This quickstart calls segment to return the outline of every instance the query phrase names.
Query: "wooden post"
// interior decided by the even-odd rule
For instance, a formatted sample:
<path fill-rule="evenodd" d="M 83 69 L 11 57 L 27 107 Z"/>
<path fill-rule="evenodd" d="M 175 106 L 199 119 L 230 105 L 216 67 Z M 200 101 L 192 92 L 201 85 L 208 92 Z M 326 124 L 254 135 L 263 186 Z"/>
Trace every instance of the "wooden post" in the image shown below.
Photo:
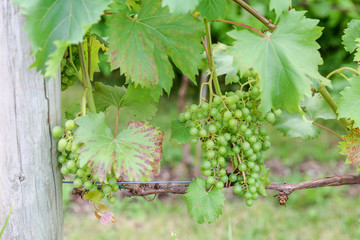
<path fill-rule="evenodd" d="M 0 139 L 0 230 L 4 222 L 11 205 L 13 205 L 13 210 L 2 237 L 5 240 L 23 239 L 39 240 L 62 239 L 62 192 L 61 177 L 55 155 L 56 149 L 56 144 L 51 137 L 51 130 L 53 126 L 60 123 L 61 118 L 60 95 L 60 81 L 51 79 L 48 83 L 34 68 L 28 69 L 35 59 L 30 56 L 31 50 L 30 45 L 23 30 L 25 20 L 23 16 L 19 14 L 19 8 L 11 4 L 11 0 L 1 0 L 0 5 Z"/>

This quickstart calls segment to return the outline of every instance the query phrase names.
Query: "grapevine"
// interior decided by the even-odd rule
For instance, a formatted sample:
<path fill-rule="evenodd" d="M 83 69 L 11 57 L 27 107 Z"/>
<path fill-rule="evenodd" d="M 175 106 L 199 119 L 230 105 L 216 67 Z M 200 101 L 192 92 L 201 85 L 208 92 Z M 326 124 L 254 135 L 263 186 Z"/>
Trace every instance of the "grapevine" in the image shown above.
<path fill-rule="evenodd" d="M 61 61 L 61 90 L 64 91 L 69 87 L 74 85 L 77 80 L 79 76 L 80 66 L 80 60 L 77 47 L 73 45 L 73 46 L 68 47 Z"/>

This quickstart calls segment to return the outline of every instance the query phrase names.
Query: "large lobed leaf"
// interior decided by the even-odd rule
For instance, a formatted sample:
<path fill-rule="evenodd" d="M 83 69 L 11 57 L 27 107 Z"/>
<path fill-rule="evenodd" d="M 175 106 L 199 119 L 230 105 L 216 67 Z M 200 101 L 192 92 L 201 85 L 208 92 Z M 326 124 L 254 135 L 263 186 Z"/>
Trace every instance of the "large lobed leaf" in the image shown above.
<path fill-rule="evenodd" d="M 344 141 L 339 143 L 339 148 L 341 148 L 341 152 L 340 153 L 346 156 L 346 163 L 360 163 L 360 132 L 359 128 L 356 128 L 351 130 L 350 134 L 343 136 Z"/>
<path fill-rule="evenodd" d="M 140 10 L 136 18 L 132 18 L 123 14 L 113 14 L 109 22 L 110 28 L 112 29 L 109 40 L 110 44 L 110 48 L 108 52 L 112 68 L 120 68 L 121 73 L 137 85 L 149 87 L 154 87 L 160 83 L 167 91 L 171 86 L 174 75 L 169 57 L 178 68 L 194 82 L 197 69 L 201 62 L 201 55 L 202 49 L 200 36 L 203 34 L 200 21 L 197 20 L 187 15 L 175 15 L 170 13 L 167 7 L 162 8 L 160 0 L 144 0 Z"/>
<path fill-rule="evenodd" d="M 260 85 L 262 92 L 261 97 L 262 103 L 261 108 L 264 113 L 268 112 L 272 107 L 301 112 L 299 106 L 305 95 L 310 96 L 312 80 L 309 78 L 322 79 L 322 77 L 318 72 L 318 65 L 323 63 L 318 50 L 319 46 L 315 41 L 320 37 L 322 28 L 316 26 L 319 20 L 308 19 L 304 17 L 304 12 L 297 12 L 293 10 L 283 14 L 275 31 L 267 37 L 262 37 L 246 30 L 238 31 L 234 30 L 228 34 L 235 39 L 234 46 L 230 48 L 229 53 L 234 56 L 234 63 L 240 70 L 243 74 L 250 69 L 254 69 L 259 74 L 260 80 Z"/>
<path fill-rule="evenodd" d="M 117 177 L 122 176 L 126 176 L 130 181 L 137 180 L 147 180 L 153 175 L 158 174 L 162 151 L 163 132 L 145 122 L 130 122 L 127 127 L 117 134 L 116 138 L 106 123 L 106 118 L 104 113 L 94 114 L 91 113 L 87 116 L 81 117 L 76 120 L 77 125 L 79 126 L 75 134 L 75 144 L 83 143 L 79 150 L 80 154 L 80 166 L 87 164 L 93 172 L 97 174 L 100 180 L 105 180 L 108 174 L 113 169 Z"/>
<path fill-rule="evenodd" d="M 357 47 L 356 45 L 357 43 L 355 40 L 358 38 L 360 38 L 360 20 L 354 19 L 348 23 L 347 27 L 344 31 L 344 35 L 342 37 L 343 43 L 345 50 L 351 53 L 354 52 Z"/>
<path fill-rule="evenodd" d="M 224 204 L 225 199 L 222 190 L 215 188 L 208 192 L 206 191 L 205 184 L 205 180 L 201 178 L 198 178 L 189 185 L 184 196 L 187 203 L 187 208 L 189 213 L 198 223 L 202 223 L 206 222 L 211 223 L 215 222 L 222 213 L 222 209 Z"/>
<path fill-rule="evenodd" d="M 353 76 L 355 77 L 349 79 L 350 86 L 345 88 L 344 90 L 339 93 L 343 96 L 339 102 L 337 111 L 338 113 L 338 118 L 349 118 L 353 120 L 354 120 L 354 127 L 359 129 L 360 125 L 360 77 L 358 76 Z"/>
<path fill-rule="evenodd" d="M 65 50 L 68 45 L 81 42 L 85 33 L 90 26 L 100 19 L 101 15 L 111 2 L 111 0 L 63 0 L 59 1 L 47 0 L 27 0 L 25 1 L 17 0 L 13 2 L 20 6 L 22 13 L 26 15 L 26 19 L 25 30 L 28 31 L 28 35 L 32 48 L 32 53 L 35 57 L 35 61 L 32 65 L 48 77 L 56 77 L 60 62 Z"/>

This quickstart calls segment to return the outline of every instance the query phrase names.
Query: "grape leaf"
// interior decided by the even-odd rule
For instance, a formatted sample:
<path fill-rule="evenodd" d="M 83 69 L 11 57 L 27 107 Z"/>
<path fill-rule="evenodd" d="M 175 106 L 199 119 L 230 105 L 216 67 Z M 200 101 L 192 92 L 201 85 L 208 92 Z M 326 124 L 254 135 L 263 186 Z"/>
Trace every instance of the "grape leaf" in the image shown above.
<path fill-rule="evenodd" d="M 182 123 L 176 119 L 177 120 L 173 120 L 171 124 L 171 139 L 175 140 L 179 143 L 181 144 L 186 143 L 188 142 L 190 137 L 189 128 L 184 125 L 186 124 Z"/>
<path fill-rule="evenodd" d="M 137 85 L 148 87 L 154 87 L 160 82 L 167 82 L 167 85 L 171 85 L 173 75 L 162 74 L 162 72 L 168 72 L 171 67 L 169 57 L 178 68 L 195 83 L 195 76 L 198 72 L 197 68 L 201 63 L 201 58 L 202 46 L 200 43 L 200 38 L 203 33 L 200 21 L 186 15 L 178 15 L 170 14 L 167 7 L 162 9 L 160 0 L 144 0 L 136 19 L 129 17 L 124 14 L 116 14 L 112 15 L 109 21 L 110 28 L 113 29 L 109 37 L 110 48 L 107 52 L 113 69 L 120 67 L 120 72 Z"/>
<path fill-rule="evenodd" d="M 81 117 L 76 120 L 77 125 L 79 126 L 75 133 L 75 144 L 83 143 L 79 150 L 80 156 L 80 165 L 81 167 L 88 163 L 89 168 L 93 170 L 98 176 L 100 180 L 105 180 L 108 174 L 113 169 L 115 173 L 116 177 L 122 176 L 126 176 L 130 181 L 135 180 L 147 180 L 152 176 L 158 173 L 160 160 L 161 161 L 163 132 L 145 122 L 130 122 L 127 127 L 117 134 L 116 138 L 106 123 L 106 118 L 104 113 L 94 114 L 90 112 L 88 116 Z"/>
<path fill-rule="evenodd" d="M 32 47 L 32 53 L 35 57 L 35 61 L 30 67 L 37 67 L 37 70 L 42 72 L 47 77 L 56 77 L 57 72 L 60 64 L 60 60 L 57 56 L 64 54 L 65 46 L 81 42 L 85 33 L 90 26 L 100 19 L 101 15 L 111 2 L 111 0 L 89 0 L 85 1 L 79 0 L 72 0 L 52 1 L 48 0 L 28 1 L 17 0 L 13 2 L 21 7 L 21 11 L 26 17 L 26 23 L 24 28 L 28 33 L 28 37 Z"/>
<path fill-rule="evenodd" d="M 184 14 L 190 12 L 188 11 L 193 11 L 198 4 L 199 2 L 199 0 L 180 0 L 182 1 L 176 0 L 162 0 L 162 7 L 168 6 L 170 11 L 170 12 L 178 14 Z"/>
<path fill-rule="evenodd" d="M 106 85 L 100 82 L 96 82 L 95 85 L 94 100 L 96 105 L 96 109 L 99 111 L 104 111 L 110 106 L 112 106 L 121 107 L 121 103 L 126 92 L 126 88 L 124 87 L 112 86 Z"/>
<path fill-rule="evenodd" d="M 276 126 L 285 136 L 294 137 L 300 137 L 304 140 L 308 140 L 317 137 L 320 132 L 318 127 L 317 127 L 311 123 L 318 119 L 336 119 L 336 116 L 332 110 L 329 106 L 321 96 L 320 94 L 315 94 L 311 97 L 305 97 L 305 101 L 301 103 L 303 114 L 295 113 L 291 114 L 284 110 L 281 115 L 279 120 L 277 121 Z"/>
<path fill-rule="evenodd" d="M 356 41 L 354 41 L 358 38 L 360 38 L 360 20 L 354 19 L 348 23 L 347 27 L 344 31 L 344 35 L 342 37 L 343 42 L 342 42 L 346 51 L 347 51 L 350 53 L 354 52 L 357 47 L 356 45 Z"/>
<path fill-rule="evenodd" d="M 88 49 L 90 46 L 90 61 L 91 59 L 90 68 L 90 79 L 93 80 L 93 76 L 94 72 L 98 72 L 100 71 L 98 63 L 100 62 L 99 57 L 99 51 L 100 49 L 104 51 L 108 50 L 107 49 L 106 46 L 97 39 L 97 35 L 93 34 L 88 38 L 89 39 L 84 41 L 82 45 L 83 47 L 85 62 L 88 62 Z"/>
<path fill-rule="evenodd" d="M 356 38 L 358 39 L 355 39 L 356 45 L 356 51 L 354 57 L 354 61 L 360 61 L 360 38 Z"/>
<path fill-rule="evenodd" d="M 211 223 L 215 222 L 222 213 L 222 209 L 224 204 L 225 199 L 222 190 L 215 188 L 211 191 L 207 193 L 205 186 L 205 180 L 201 178 L 198 178 L 190 184 L 187 189 L 184 197 L 185 201 L 186 199 L 188 212 L 198 223 L 202 223 L 206 222 Z"/>
<path fill-rule="evenodd" d="M 225 79 L 225 84 L 237 83 L 240 80 L 237 74 L 238 70 L 238 68 L 233 66 L 233 56 L 228 54 L 227 51 L 229 47 L 227 45 L 220 43 L 216 44 L 213 44 L 213 55 L 214 63 L 216 67 L 216 72 L 217 76 L 223 75 L 226 74 Z M 210 72 L 208 69 L 207 73 L 210 74 Z"/>
<path fill-rule="evenodd" d="M 151 117 L 156 113 L 157 109 L 151 96 L 151 89 L 144 89 L 139 86 L 135 88 L 134 84 L 130 84 L 127 89 L 124 87 L 111 86 L 101 83 L 97 82 L 95 85 L 94 100 L 98 111 L 104 111 L 110 106 L 119 107 L 121 111 L 135 115 L 136 118 L 143 120 Z"/>
<path fill-rule="evenodd" d="M 266 189 L 265 187 L 271 184 L 271 182 L 268 176 L 270 171 L 271 170 L 264 165 L 263 165 L 261 166 L 260 167 L 259 179 L 260 187 L 258 189 L 259 194 L 262 196 L 267 196 Z"/>
<path fill-rule="evenodd" d="M 284 11 L 288 11 L 288 10 L 292 5 L 292 0 L 270 0 L 269 8 L 270 10 L 274 10 L 277 16 L 277 17 L 281 15 Z"/>
<path fill-rule="evenodd" d="M 349 79 L 349 82 L 350 86 L 344 88 L 344 90 L 340 92 L 342 96 L 339 102 L 337 111 L 338 113 L 338 118 L 349 118 L 353 120 L 354 120 L 354 127 L 359 129 L 360 125 L 360 77 L 358 76 L 353 76 L 355 77 Z"/>
<path fill-rule="evenodd" d="M 341 154 L 346 156 L 346 163 L 353 163 L 360 162 L 360 132 L 359 128 L 351 129 L 351 133 L 345 136 L 343 136 L 344 141 L 339 143 L 338 147 L 341 148 Z"/>
<path fill-rule="evenodd" d="M 78 103 L 74 103 L 71 107 L 67 107 L 65 111 L 65 119 L 71 120 L 76 118 L 79 114 L 81 111 L 81 105 Z"/>
<path fill-rule="evenodd" d="M 299 106 L 305 95 L 310 96 L 312 82 L 310 78 L 323 79 L 318 70 L 318 65 L 323 63 L 318 50 L 319 46 L 315 40 L 320 37 L 322 28 L 316 26 L 319 20 L 308 19 L 304 17 L 304 12 L 297 12 L 292 10 L 281 15 L 278 26 L 274 32 L 267 37 L 262 37 L 252 33 L 247 30 L 237 31 L 232 31 L 228 34 L 236 40 L 234 44 L 229 51 L 234 58 L 234 63 L 240 70 L 242 74 L 252 68 L 259 74 L 260 80 L 260 86 L 262 91 L 261 98 L 262 102 L 261 109 L 264 114 L 274 107 L 278 109 L 286 109 L 289 111 L 300 111 Z"/>
<path fill-rule="evenodd" d="M 227 1 L 211 0 L 202 0 L 196 9 L 196 10 L 200 12 L 201 17 L 205 17 L 209 20 L 216 20 L 216 19 L 224 17 L 224 16 L 226 13 L 229 5 Z"/>

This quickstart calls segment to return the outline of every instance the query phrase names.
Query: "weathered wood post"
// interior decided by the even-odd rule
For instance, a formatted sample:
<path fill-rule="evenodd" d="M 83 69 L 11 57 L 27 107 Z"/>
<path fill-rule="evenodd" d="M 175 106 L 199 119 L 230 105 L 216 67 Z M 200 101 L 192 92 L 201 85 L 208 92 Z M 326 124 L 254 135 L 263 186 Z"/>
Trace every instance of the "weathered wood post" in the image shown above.
<path fill-rule="evenodd" d="M 51 130 L 53 126 L 60 123 L 61 116 L 60 97 L 60 81 L 51 80 L 47 82 L 35 69 L 28 69 L 34 60 L 30 55 L 31 51 L 30 45 L 23 30 L 25 20 L 23 16 L 19 14 L 19 8 L 11 4 L 11 0 L 1 0 L 0 5 L 0 41 L 1 45 L 0 52 L 0 230 L 3 224 L 11 205 L 13 205 L 13 210 L 2 239 L 10 240 L 17 239 L 22 240 L 26 239 L 39 240 L 62 239 L 62 193 L 61 178 L 55 156 L 56 146 L 51 137 Z"/>

